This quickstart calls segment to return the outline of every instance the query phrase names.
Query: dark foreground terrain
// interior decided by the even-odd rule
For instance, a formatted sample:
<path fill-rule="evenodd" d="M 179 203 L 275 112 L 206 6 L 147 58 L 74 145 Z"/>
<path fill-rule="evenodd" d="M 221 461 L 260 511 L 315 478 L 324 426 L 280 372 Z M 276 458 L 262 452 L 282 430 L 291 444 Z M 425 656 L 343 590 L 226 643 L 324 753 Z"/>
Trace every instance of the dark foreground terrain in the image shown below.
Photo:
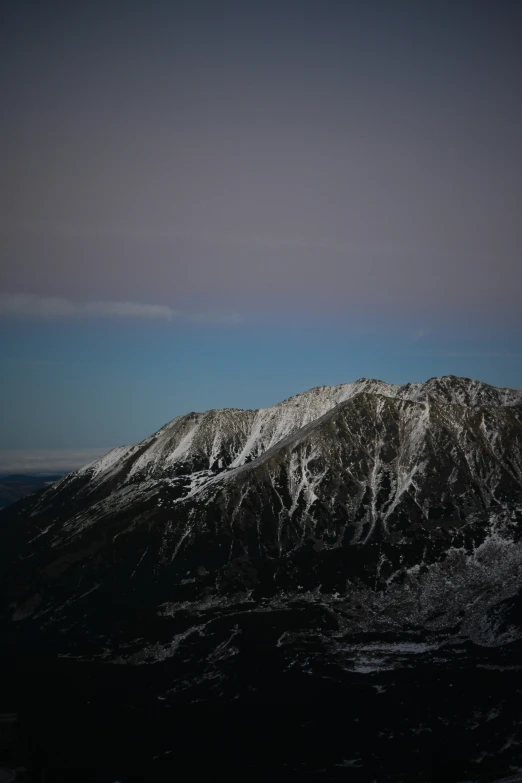
<path fill-rule="evenodd" d="M 165 687 L 175 676 L 171 659 L 151 667 L 73 662 L 20 657 L 16 664 L 3 661 L 2 708 L 18 710 L 20 721 L 20 743 L 17 762 L 29 768 L 25 780 L 101 783 L 203 779 L 217 780 L 252 779 L 299 780 L 390 781 L 495 781 L 514 774 L 522 764 L 522 685 L 520 675 L 521 645 L 493 652 L 466 645 L 447 652 L 442 660 L 436 654 L 414 654 L 407 668 L 370 673 L 347 673 L 341 679 L 329 676 L 327 666 L 312 665 L 309 673 L 286 674 L 262 655 L 263 639 L 250 639 L 235 670 L 235 698 L 191 703 L 168 696 Z"/>

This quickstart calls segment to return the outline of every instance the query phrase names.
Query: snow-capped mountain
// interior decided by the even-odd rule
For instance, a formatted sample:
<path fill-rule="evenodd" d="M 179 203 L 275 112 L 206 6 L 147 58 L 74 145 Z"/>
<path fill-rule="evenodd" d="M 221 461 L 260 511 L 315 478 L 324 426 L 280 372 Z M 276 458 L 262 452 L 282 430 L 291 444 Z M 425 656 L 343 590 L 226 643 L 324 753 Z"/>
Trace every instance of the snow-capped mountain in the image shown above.
<path fill-rule="evenodd" d="M 137 445 L 115 449 L 80 471 L 100 481 L 107 481 L 125 471 L 125 479 L 169 476 L 191 469 L 214 470 L 237 467 L 259 456 L 286 437 L 319 418 L 336 406 L 363 392 L 418 402 L 431 402 L 458 404 L 468 407 L 483 406 L 515 405 L 522 403 L 522 390 L 498 389 L 479 382 L 450 376 L 403 386 L 387 384 L 377 380 L 361 379 L 355 382 L 332 387 L 317 387 L 288 399 L 271 407 L 254 411 L 233 409 L 211 410 L 204 413 L 190 413 L 174 419 L 149 438 Z"/>
<path fill-rule="evenodd" d="M 352 687 L 352 677 L 370 677 L 370 688 L 382 688 L 386 673 L 428 667 L 431 672 L 466 671 L 482 666 L 518 677 L 522 627 L 522 393 L 452 376 L 401 386 L 365 379 L 339 386 L 315 388 L 259 411 L 226 409 L 179 416 L 140 444 L 120 448 L 0 513 L 1 630 L 8 642 L 24 652 L 46 651 L 78 661 L 165 666 L 157 694 L 168 703 L 265 698 L 276 702 L 282 694 L 323 693 L 326 680 L 339 688 Z M 472 728 L 479 713 L 459 704 L 454 723 Z M 498 733 L 481 736 L 482 747 L 498 741 L 503 749 L 509 722 Z"/>
<path fill-rule="evenodd" d="M 10 618 L 16 622 L 26 618 L 59 624 L 76 611 L 76 603 L 99 590 L 145 593 L 167 600 L 189 579 L 209 575 L 221 584 L 238 564 L 260 560 L 270 573 L 275 593 L 279 577 L 288 589 L 346 592 L 346 583 L 359 572 L 363 556 L 368 585 L 387 594 L 409 574 L 417 581 L 436 564 L 458 551 L 462 557 L 474 557 L 479 546 L 505 547 L 505 540 L 516 541 L 522 500 L 522 391 L 496 388 L 468 379 L 444 377 L 417 384 L 394 386 L 368 379 L 335 387 L 318 387 L 261 411 L 225 410 L 179 416 L 141 444 L 117 449 L 15 507 L 2 526 L 5 574 L 9 576 Z M 312 569 L 300 570 L 293 561 L 314 551 Z M 511 569 L 515 543 L 507 559 L 503 554 L 498 579 L 504 579 L 504 566 Z M 254 583 L 235 574 L 233 583 L 246 590 Z M 319 576 L 321 562 L 336 564 L 334 571 Z"/>

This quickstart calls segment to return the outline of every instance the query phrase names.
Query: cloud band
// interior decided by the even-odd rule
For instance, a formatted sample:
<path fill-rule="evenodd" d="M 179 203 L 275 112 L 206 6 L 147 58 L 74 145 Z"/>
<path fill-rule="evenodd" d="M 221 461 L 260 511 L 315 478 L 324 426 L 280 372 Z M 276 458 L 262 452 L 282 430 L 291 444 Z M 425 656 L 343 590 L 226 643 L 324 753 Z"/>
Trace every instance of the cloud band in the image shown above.
<path fill-rule="evenodd" d="M 193 323 L 215 323 L 234 324 L 240 322 L 240 317 L 233 313 L 185 313 L 164 305 L 121 301 L 91 301 L 81 302 L 59 297 L 49 297 L 18 293 L 0 293 L 0 317 L 8 318 L 53 319 L 88 318 L 125 319 L 179 321 Z"/>

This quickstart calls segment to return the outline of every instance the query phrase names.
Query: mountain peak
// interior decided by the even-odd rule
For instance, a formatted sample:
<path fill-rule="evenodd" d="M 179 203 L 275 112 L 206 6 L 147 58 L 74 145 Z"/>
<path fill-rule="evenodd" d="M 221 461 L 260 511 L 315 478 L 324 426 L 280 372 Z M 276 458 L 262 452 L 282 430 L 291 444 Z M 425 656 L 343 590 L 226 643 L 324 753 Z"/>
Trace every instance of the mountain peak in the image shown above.
<path fill-rule="evenodd" d="M 418 402 L 430 401 L 474 407 L 481 406 L 513 405 L 522 402 L 522 392 L 508 389 L 500 389 L 476 380 L 449 375 L 431 378 L 424 383 L 390 384 L 378 379 L 361 378 L 355 381 L 335 386 L 318 386 L 290 397 L 272 406 L 255 410 L 234 408 L 212 409 L 205 412 L 192 412 L 177 417 L 144 441 L 136 445 L 113 450 L 99 460 L 78 472 L 90 474 L 99 481 L 137 480 L 141 478 L 158 478 L 191 473 L 195 470 L 219 471 L 238 467 L 255 459 L 282 440 L 321 417 L 333 408 L 362 392 Z"/>

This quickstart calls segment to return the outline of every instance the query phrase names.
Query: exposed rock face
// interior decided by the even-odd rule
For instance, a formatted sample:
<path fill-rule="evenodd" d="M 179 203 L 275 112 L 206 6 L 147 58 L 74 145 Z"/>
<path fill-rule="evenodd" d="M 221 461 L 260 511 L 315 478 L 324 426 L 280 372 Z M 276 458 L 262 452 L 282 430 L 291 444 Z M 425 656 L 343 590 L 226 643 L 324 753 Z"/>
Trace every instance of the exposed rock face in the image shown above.
<path fill-rule="evenodd" d="M 336 387 L 319 387 L 260 411 L 223 410 L 179 416 L 141 444 L 121 448 L 0 513 L 1 628 L 15 649 L 50 652 L 76 660 L 117 664 L 151 664 L 160 699 L 170 702 L 300 699 L 360 688 L 352 678 L 369 678 L 378 696 L 394 684 L 388 674 L 407 678 L 412 667 L 451 689 L 454 678 L 469 677 L 469 691 L 475 693 L 475 671 L 481 668 L 512 679 L 495 680 L 508 704 L 513 684 L 520 683 L 522 627 L 522 391 L 496 388 L 468 379 L 446 377 L 398 387 L 367 379 Z M 494 710 L 486 697 L 472 708 L 449 701 L 441 718 L 451 737 L 457 726 L 472 728 Z M 504 758 L 514 717 L 509 717 L 479 741 L 491 744 L 491 757 Z M 430 731 L 425 714 L 411 731 Z"/>

